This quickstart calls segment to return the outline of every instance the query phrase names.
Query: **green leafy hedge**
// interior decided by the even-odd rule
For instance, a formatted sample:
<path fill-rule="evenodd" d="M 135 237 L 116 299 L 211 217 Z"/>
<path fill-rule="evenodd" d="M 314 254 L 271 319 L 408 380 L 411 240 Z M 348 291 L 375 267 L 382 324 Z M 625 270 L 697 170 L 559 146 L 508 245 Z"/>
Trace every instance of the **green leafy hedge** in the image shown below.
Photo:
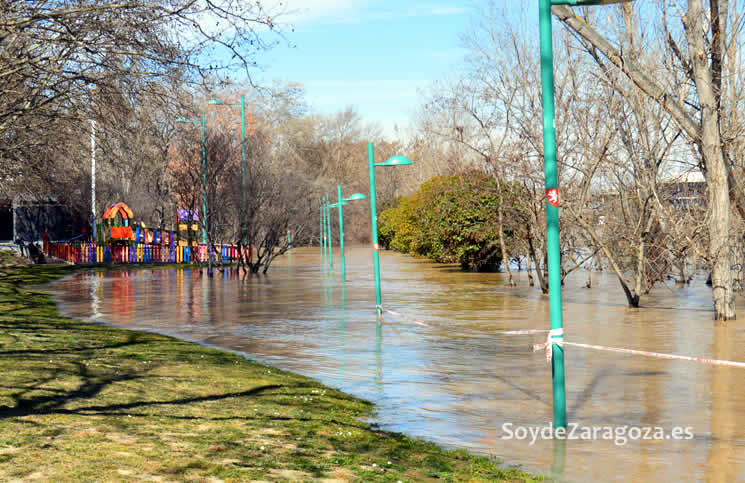
<path fill-rule="evenodd" d="M 492 177 L 479 173 L 469 173 L 461 175 L 435 177 L 423 184 L 415 194 L 400 199 L 396 207 L 383 211 L 378 217 L 379 239 L 382 246 L 405 253 L 426 257 L 441 263 L 460 263 L 464 269 L 484 271 L 497 270 L 502 260 L 499 245 L 498 209 L 501 199 L 513 199 L 507 195 L 509 186 L 499 183 Z M 505 231 L 506 240 L 511 238 L 511 232 Z"/>

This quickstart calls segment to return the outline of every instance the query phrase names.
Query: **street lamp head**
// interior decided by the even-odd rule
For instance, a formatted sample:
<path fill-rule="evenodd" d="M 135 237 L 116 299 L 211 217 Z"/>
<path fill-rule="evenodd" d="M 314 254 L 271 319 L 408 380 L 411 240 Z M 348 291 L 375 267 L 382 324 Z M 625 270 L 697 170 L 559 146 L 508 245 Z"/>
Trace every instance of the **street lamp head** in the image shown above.
<path fill-rule="evenodd" d="M 397 155 L 390 158 L 382 163 L 376 163 L 375 166 L 394 166 L 411 165 L 412 161 L 406 157 L 402 155 Z"/>
<path fill-rule="evenodd" d="M 551 0 L 551 5 L 561 5 L 580 6 L 603 5 L 613 4 L 620 3 L 629 3 L 634 0 Z"/>
<path fill-rule="evenodd" d="M 346 206 L 350 203 L 347 202 L 350 201 L 348 198 L 346 199 L 342 199 L 340 203 L 339 202 L 333 203 L 326 205 L 327 208 L 339 208 L 340 205 L 342 206 Z"/>
<path fill-rule="evenodd" d="M 364 195 L 360 193 L 355 193 L 349 197 L 344 199 L 343 201 L 348 201 L 361 200 L 366 199 L 365 195 Z"/>
<path fill-rule="evenodd" d="M 239 105 L 242 103 L 240 102 L 227 102 L 217 99 L 213 99 L 208 102 L 208 105 Z"/>

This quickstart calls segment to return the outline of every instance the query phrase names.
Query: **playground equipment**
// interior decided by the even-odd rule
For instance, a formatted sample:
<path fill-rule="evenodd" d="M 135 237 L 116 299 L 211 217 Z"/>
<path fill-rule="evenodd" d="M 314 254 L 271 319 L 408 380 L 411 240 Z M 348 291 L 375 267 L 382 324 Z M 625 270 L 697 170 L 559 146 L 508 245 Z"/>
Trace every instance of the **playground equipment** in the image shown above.
<path fill-rule="evenodd" d="M 198 223 L 199 217 L 196 210 L 179 209 L 177 212 L 178 222 L 178 242 L 179 246 L 185 246 L 194 245 L 194 241 L 198 239 L 197 234 L 199 227 Z"/>
<path fill-rule="evenodd" d="M 60 242 L 49 242 L 46 254 L 74 263 L 183 263 L 206 262 L 211 254 L 215 263 L 235 262 L 239 257 L 238 247 L 227 244 L 217 244 L 209 249 L 206 243 L 196 243 L 197 237 L 186 231 L 186 240 L 182 240 L 181 228 L 187 229 L 186 225 L 179 224 L 179 231 L 149 228 L 143 223 L 134 223 L 132 210 L 123 202 L 117 202 L 107 208 L 102 218 L 102 222 L 97 225 L 97 243 L 83 240 Z M 179 210 L 179 222 L 187 221 L 181 215 L 188 210 Z M 199 226 L 195 223 L 189 227 L 196 232 Z M 193 221 L 197 214 L 192 214 L 189 221 Z"/>
<path fill-rule="evenodd" d="M 108 239 L 115 241 L 128 241 L 133 240 L 133 235 L 132 230 L 129 224 L 134 215 L 131 210 L 124 202 L 119 202 L 110 206 L 105 212 L 103 216 L 103 224 L 107 229 Z M 98 240 L 103 240 L 107 237 L 102 238 L 99 236 Z M 117 221 L 117 217 L 121 218 L 121 222 Z"/>

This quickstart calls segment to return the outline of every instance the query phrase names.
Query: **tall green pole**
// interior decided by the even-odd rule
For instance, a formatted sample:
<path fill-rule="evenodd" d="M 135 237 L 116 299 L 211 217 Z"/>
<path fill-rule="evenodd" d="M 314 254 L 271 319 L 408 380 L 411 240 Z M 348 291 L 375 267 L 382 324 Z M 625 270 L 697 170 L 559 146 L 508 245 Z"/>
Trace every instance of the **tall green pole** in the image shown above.
<path fill-rule="evenodd" d="M 379 316 L 381 312 L 380 307 L 382 303 L 380 281 L 379 252 L 377 222 L 376 199 L 375 186 L 374 163 L 374 155 L 373 142 L 368 142 L 368 158 L 369 172 L 370 194 L 371 219 L 373 251 L 374 273 L 375 280 L 376 302 L 376 312 Z"/>
<path fill-rule="evenodd" d="M 241 162 L 241 220 L 240 227 L 242 231 L 241 235 L 244 237 L 244 243 L 246 235 L 245 228 L 246 206 L 246 169 L 245 130 L 245 95 L 241 95 L 240 108 L 241 106 L 241 151 L 242 155 Z"/>
<path fill-rule="evenodd" d="M 327 213 L 328 196 L 324 194 L 323 203 L 323 217 L 324 229 L 323 234 L 324 242 L 325 264 L 328 264 L 329 250 L 328 230 Z"/>
<path fill-rule="evenodd" d="M 323 216 L 323 200 L 322 198 L 319 208 L 319 221 L 320 225 L 319 230 L 319 247 L 321 256 L 323 256 L 325 261 L 325 246 L 324 239 Z"/>
<path fill-rule="evenodd" d="M 330 198 L 327 194 L 326 211 L 328 236 L 329 264 L 330 269 L 333 270 L 333 258 L 332 237 L 331 222 L 330 211 L 330 207 L 328 205 Z"/>
<path fill-rule="evenodd" d="M 325 211 L 326 201 L 326 197 L 324 196 L 321 201 L 321 216 L 322 226 L 321 237 L 323 246 L 324 264 L 325 266 L 327 263 L 327 249 L 326 232 L 327 234 L 326 225 Z"/>
<path fill-rule="evenodd" d="M 203 218 L 202 229 L 202 242 L 206 244 L 207 242 L 207 205 L 207 167 L 206 144 L 206 114 L 202 114 L 202 182 L 203 186 L 202 193 L 202 214 Z"/>
<path fill-rule="evenodd" d="M 541 63 L 541 79 L 543 114 L 544 160 L 544 172 L 545 176 L 548 264 L 551 340 L 563 340 L 562 302 L 561 289 L 559 230 L 557 162 L 556 156 L 554 89 L 551 12 L 551 0 L 539 0 L 540 49 Z M 566 407 L 564 361 L 563 346 L 552 344 L 553 353 L 552 362 L 553 394 L 554 427 L 566 428 Z"/>
<path fill-rule="evenodd" d="M 210 105 L 240 105 L 241 111 L 241 191 L 241 203 L 240 207 L 241 211 L 240 228 L 244 237 L 243 242 L 246 243 L 245 230 L 246 199 L 246 152 L 245 143 L 246 139 L 245 120 L 245 95 L 241 95 L 240 102 L 225 102 L 218 99 L 214 99 L 209 102 Z"/>
<path fill-rule="evenodd" d="M 341 264 L 342 280 L 345 281 L 345 266 L 344 243 L 343 218 L 342 213 L 342 206 L 343 202 L 342 197 L 341 185 L 337 185 L 338 203 L 339 227 L 340 250 L 341 254 L 340 256 Z"/>

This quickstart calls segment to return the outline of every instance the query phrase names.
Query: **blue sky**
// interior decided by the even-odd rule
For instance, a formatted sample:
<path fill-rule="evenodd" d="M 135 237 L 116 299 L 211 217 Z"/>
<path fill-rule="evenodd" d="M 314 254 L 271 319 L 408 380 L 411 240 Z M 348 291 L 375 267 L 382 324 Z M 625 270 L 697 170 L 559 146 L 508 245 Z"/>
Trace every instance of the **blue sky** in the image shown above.
<path fill-rule="evenodd" d="M 306 91 L 306 99 L 314 112 L 331 114 L 351 105 L 355 107 L 364 121 L 378 121 L 387 135 L 392 136 L 394 124 L 405 132 L 422 98 L 416 90 L 428 87 L 436 80 L 445 78 L 457 70 L 465 53 L 459 37 L 467 30 L 475 15 L 475 8 L 452 2 L 372 0 L 288 0 L 286 8 L 290 13 L 279 18 L 280 22 L 291 22 L 296 31 L 286 31 L 287 40 L 297 47 L 280 45 L 258 58 L 264 70 L 256 76 L 263 84 L 276 80 L 301 83 Z"/>

